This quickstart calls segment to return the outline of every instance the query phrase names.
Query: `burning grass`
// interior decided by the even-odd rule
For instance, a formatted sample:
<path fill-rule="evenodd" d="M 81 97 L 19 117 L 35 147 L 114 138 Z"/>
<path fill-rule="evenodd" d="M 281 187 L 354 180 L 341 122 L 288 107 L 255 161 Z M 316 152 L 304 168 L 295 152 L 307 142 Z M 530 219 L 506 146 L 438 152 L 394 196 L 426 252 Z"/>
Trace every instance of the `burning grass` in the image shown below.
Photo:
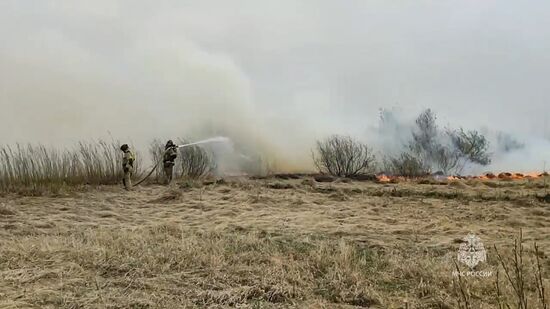
<path fill-rule="evenodd" d="M 16 192 L 25 195 L 57 194 L 66 191 L 70 191 L 90 185 L 110 185 L 120 183 L 122 176 L 119 147 L 118 142 L 109 143 L 102 141 L 96 142 L 79 142 L 76 147 L 59 150 L 47 147 L 43 145 L 26 145 L 4 146 L 0 147 L 0 193 Z M 477 180 L 486 182 L 487 186 L 494 187 L 501 185 L 489 181 L 498 181 L 534 180 L 546 177 L 548 173 L 512 173 L 504 172 L 497 175 L 490 173 L 477 176 L 446 176 L 442 174 L 405 176 L 400 175 L 372 174 L 364 174 L 366 168 L 360 173 L 356 170 L 345 178 L 323 174 L 312 175 L 316 182 L 356 181 L 375 181 L 382 184 L 387 184 L 414 181 L 427 184 L 434 183 L 446 184 L 456 180 Z M 175 174 L 179 180 L 193 178 L 202 178 L 214 168 L 215 164 L 212 160 L 211 155 L 197 146 L 183 148 L 176 165 Z M 153 163 L 160 161 L 164 145 L 159 141 L 154 141 L 150 146 L 150 154 L 153 159 Z M 135 169 L 134 178 L 140 178 L 143 174 L 140 168 L 150 162 L 138 156 Z M 307 176 L 307 174 L 276 174 L 272 177 L 283 179 L 295 179 Z M 164 179 L 162 166 L 156 168 L 156 174 L 149 179 L 158 182 Z M 362 164 L 370 168 L 372 157 L 364 150 L 366 158 Z M 362 149 L 367 149 L 363 144 Z M 343 165 L 339 162 L 337 166 Z"/>
<path fill-rule="evenodd" d="M 474 175 L 462 176 L 458 175 L 454 176 L 453 175 L 445 176 L 444 174 L 424 175 L 420 176 L 406 177 L 399 175 L 387 175 L 383 173 L 380 173 L 375 176 L 376 181 L 380 183 L 396 183 L 400 181 L 421 181 L 427 183 L 431 183 L 432 181 L 441 182 L 449 182 L 461 180 L 469 181 L 474 180 L 484 181 L 499 180 L 507 181 L 514 180 L 535 180 L 540 178 L 543 179 L 549 174 L 545 172 L 541 173 L 537 172 L 525 173 L 517 173 L 503 172 L 496 175 L 492 173 L 488 173 L 481 175 Z"/>

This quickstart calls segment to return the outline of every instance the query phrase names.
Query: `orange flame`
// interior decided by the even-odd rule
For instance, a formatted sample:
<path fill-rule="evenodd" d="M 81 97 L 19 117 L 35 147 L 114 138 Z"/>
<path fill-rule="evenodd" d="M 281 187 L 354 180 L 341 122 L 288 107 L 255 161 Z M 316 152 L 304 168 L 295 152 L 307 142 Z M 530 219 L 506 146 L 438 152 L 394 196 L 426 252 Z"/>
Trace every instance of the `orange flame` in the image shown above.
<path fill-rule="evenodd" d="M 474 179 L 483 181 L 490 180 L 531 180 L 536 179 L 541 177 L 550 176 L 547 172 L 542 173 L 536 172 L 522 173 L 518 173 L 502 172 L 497 175 L 490 173 L 486 173 L 482 175 L 468 176 L 433 176 L 441 180 L 441 179 L 449 181 Z M 375 176 L 378 183 L 396 183 L 404 181 L 409 181 L 415 179 L 420 179 L 425 177 L 409 178 L 402 176 L 388 176 L 384 174 L 379 174 Z"/>
<path fill-rule="evenodd" d="M 527 174 L 521 173 L 514 173 L 504 172 L 497 175 L 498 179 L 509 180 L 514 180 L 529 179 L 533 179 L 538 178 L 544 176 L 544 172 L 543 174 L 537 173 L 525 173 Z"/>
<path fill-rule="evenodd" d="M 384 174 L 381 174 L 376 176 L 378 182 L 385 183 L 392 181 L 390 180 L 392 179 Z"/>

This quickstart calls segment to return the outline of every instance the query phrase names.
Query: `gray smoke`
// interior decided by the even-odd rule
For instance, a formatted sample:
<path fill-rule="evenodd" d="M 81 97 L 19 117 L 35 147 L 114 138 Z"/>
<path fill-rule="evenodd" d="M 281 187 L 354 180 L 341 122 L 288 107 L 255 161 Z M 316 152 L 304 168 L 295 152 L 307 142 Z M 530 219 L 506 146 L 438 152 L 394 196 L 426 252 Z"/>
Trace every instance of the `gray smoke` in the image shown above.
<path fill-rule="evenodd" d="M 489 140 L 489 147 L 488 151 L 492 160 L 490 165 L 484 166 L 469 164 L 463 173 L 468 174 L 478 174 L 486 172 L 520 171 L 527 172 L 534 172 L 546 170 L 547 164 L 550 157 L 550 140 L 540 135 L 532 135 L 491 129 L 484 126 L 472 127 L 462 127 L 466 130 L 473 129 L 477 130 Z M 369 129 L 367 136 L 371 136 L 370 141 L 378 148 L 378 157 L 391 156 L 397 156 L 401 153 L 408 150 L 408 146 L 412 139 L 412 134 L 415 130 L 415 118 L 419 113 L 395 108 L 381 109 L 379 123 Z M 458 123 L 447 123 L 437 119 L 438 130 L 442 133 L 449 129 L 457 129 L 462 125 Z M 442 145 L 447 145 L 451 142 L 446 135 L 442 134 L 437 142 Z"/>
<path fill-rule="evenodd" d="M 192 137 L 196 140 L 221 135 L 231 138 L 238 155 L 277 170 L 302 170 L 311 168 L 310 151 L 316 139 L 332 134 L 350 134 L 385 150 L 392 142 L 395 152 L 406 136 L 398 134 L 403 128 L 378 128 L 391 131 L 380 135 L 377 129 L 379 108 L 400 107 L 410 119 L 424 108 L 434 108 L 443 124 L 510 134 L 525 147 L 509 152 L 496 151 L 493 168 L 540 170 L 548 153 L 548 77 L 550 72 L 549 49 L 550 3 L 539 1 L 417 1 L 413 2 L 304 0 L 262 1 L 146 1 L 104 0 L 89 2 L 63 1 L 42 1 L 30 2 L 7 0 L 0 2 L 0 107 L 0 138 L 2 143 L 33 142 L 67 145 L 81 139 L 114 137 L 144 147 L 154 138 Z"/>

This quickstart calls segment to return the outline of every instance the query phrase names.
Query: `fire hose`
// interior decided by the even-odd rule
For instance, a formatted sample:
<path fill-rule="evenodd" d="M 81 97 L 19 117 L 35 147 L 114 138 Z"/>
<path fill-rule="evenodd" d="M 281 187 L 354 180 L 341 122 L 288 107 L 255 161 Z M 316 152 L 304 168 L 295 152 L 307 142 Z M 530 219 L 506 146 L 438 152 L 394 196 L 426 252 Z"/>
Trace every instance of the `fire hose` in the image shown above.
<path fill-rule="evenodd" d="M 139 181 L 137 183 L 133 184 L 133 188 L 134 187 L 140 184 L 152 175 L 152 174 L 156 169 L 158 166 L 163 160 L 161 159 L 162 160 L 158 161 L 147 175 Z"/>

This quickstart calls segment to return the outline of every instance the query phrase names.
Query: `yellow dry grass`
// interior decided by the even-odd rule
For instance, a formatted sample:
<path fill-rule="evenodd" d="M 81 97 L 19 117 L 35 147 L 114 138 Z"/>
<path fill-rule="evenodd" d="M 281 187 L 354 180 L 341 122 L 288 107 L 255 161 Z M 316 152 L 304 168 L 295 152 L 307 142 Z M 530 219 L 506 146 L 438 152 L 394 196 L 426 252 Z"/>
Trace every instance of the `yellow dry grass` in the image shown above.
<path fill-rule="evenodd" d="M 429 182 L 403 182 L 394 184 L 348 181 L 318 183 L 307 177 L 286 180 L 271 178 L 257 180 L 235 178 L 207 185 L 192 183 L 177 184 L 172 187 L 146 186 L 127 193 L 118 187 L 109 186 L 48 197 L 30 197 L 11 195 L 0 196 L 0 308 L 224 308 L 228 307 L 249 308 L 459 308 L 461 296 L 452 275 L 460 239 L 471 231 L 481 237 L 488 252 L 488 260 L 479 269 L 495 272 L 499 267 L 493 244 L 507 255 L 520 228 L 524 231 L 526 287 L 530 308 L 538 308 L 531 246 L 536 240 L 546 257 L 550 252 L 550 205 L 544 198 L 548 189 L 544 180 L 516 182 L 493 182 L 489 185 L 474 181 L 445 183 Z M 486 278 L 462 278 L 467 289 L 471 308 L 495 308 L 497 303 L 493 276 Z M 504 298 L 513 305 L 514 293 L 500 273 Z M 542 255 L 543 280 L 548 294 L 549 260 Z"/>

